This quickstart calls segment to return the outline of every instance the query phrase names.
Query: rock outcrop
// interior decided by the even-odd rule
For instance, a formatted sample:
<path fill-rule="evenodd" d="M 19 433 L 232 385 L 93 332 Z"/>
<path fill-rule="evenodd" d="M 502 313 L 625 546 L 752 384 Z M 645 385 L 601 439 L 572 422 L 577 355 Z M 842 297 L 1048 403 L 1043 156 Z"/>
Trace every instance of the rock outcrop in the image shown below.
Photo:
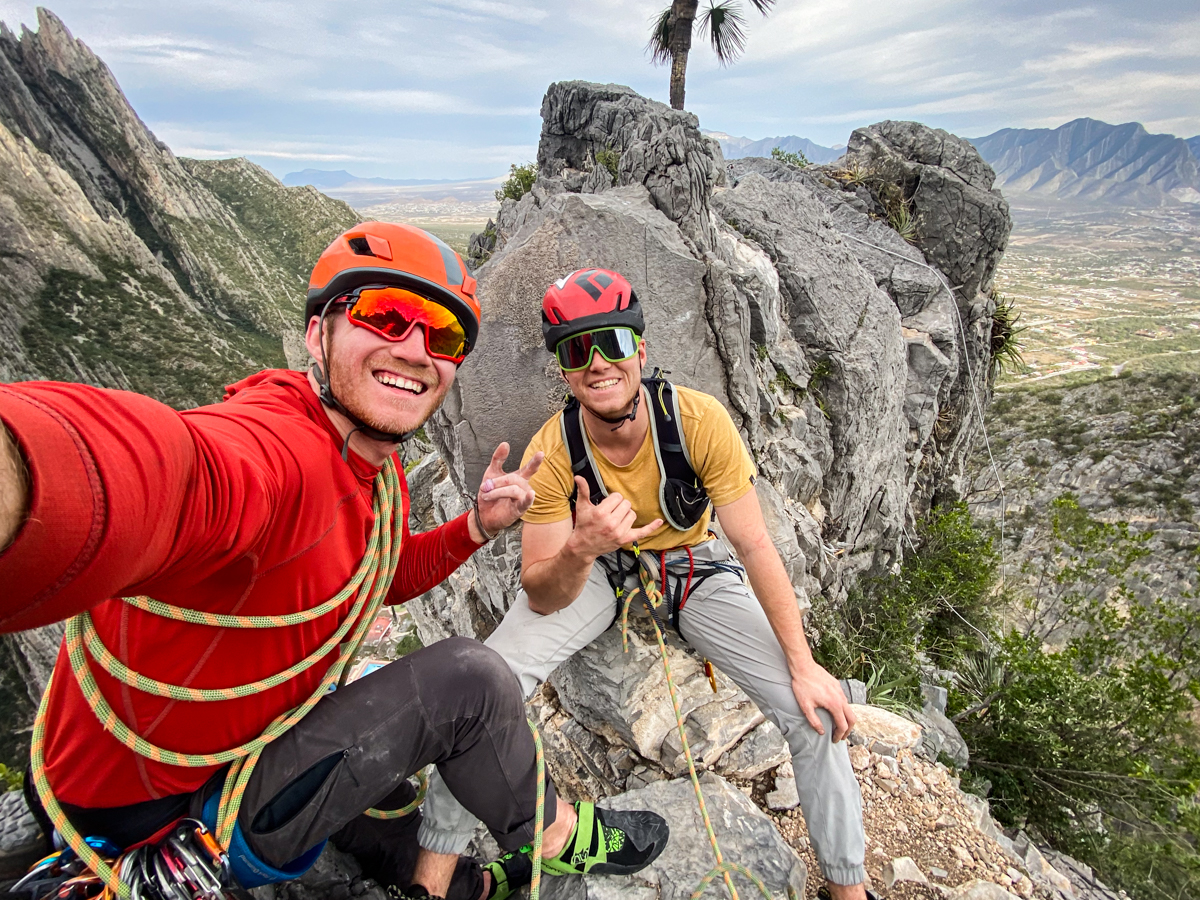
<path fill-rule="evenodd" d="M 1010 228 L 1006 204 L 991 187 L 989 168 L 967 142 L 913 123 L 886 123 L 856 132 L 842 165 L 799 169 L 771 160 L 739 160 L 726 166 L 716 143 L 701 133 L 695 116 L 648 100 L 621 86 L 572 82 L 551 85 L 544 100 L 538 181 L 520 201 L 505 200 L 495 226 L 495 251 L 476 272 L 485 317 L 479 347 L 461 371 L 447 403 L 428 428 L 448 468 L 451 485 L 425 488 L 441 498 L 443 515 L 454 514 L 474 489 L 496 443 L 508 439 L 516 454 L 562 401 L 563 385 L 540 336 L 539 299 L 547 284 L 573 269 L 594 265 L 622 270 L 643 299 L 651 363 L 669 368 L 673 379 L 716 395 L 729 409 L 761 471 L 757 491 L 802 602 L 819 592 L 837 600 L 859 574 L 886 572 L 900 557 L 902 536 L 939 490 L 952 494 L 989 392 L 990 286 Z M 426 637 L 444 636 L 471 622 L 469 633 L 484 637 L 512 600 L 519 542 L 511 533 L 498 540 L 453 582 L 423 601 L 417 616 Z M 898 197 L 917 222 L 911 245 L 887 225 L 885 203 Z M 871 178 L 847 182 L 848 165 Z"/>
<path fill-rule="evenodd" d="M 938 492 L 953 494 L 990 388 L 991 279 L 1008 233 L 1007 206 L 990 185 L 988 168 L 966 142 L 912 123 L 884 123 L 861 132 L 839 165 L 798 169 L 770 159 L 725 162 L 692 115 L 643 99 L 627 88 L 573 83 L 552 85 L 545 96 L 538 180 L 524 198 L 504 201 L 475 271 L 484 318 L 480 342 L 428 430 L 439 451 L 410 472 L 415 528 L 429 527 L 463 511 L 497 443 L 507 439 L 518 456 L 535 430 L 562 405 L 564 385 L 540 334 L 540 298 L 548 283 L 577 268 L 597 265 L 624 272 L 643 301 L 650 362 L 670 369 L 672 380 L 712 393 L 728 408 L 760 470 L 756 488 L 771 532 L 803 606 L 818 593 L 837 603 L 860 576 L 887 572 L 901 557 L 905 533 Z M 565 795 L 598 798 L 651 790 L 686 771 L 653 637 L 635 619 L 627 654 L 613 629 L 559 668 L 531 702 L 531 715 L 542 727 L 549 770 Z M 773 779 L 772 806 L 795 807 L 787 750 L 776 728 L 721 674 L 715 694 L 687 649 L 671 640 L 667 646 L 691 745 L 702 768 L 737 779 Z M 441 587 L 408 605 L 424 642 L 459 633 L 485 638 L 513 600 L 519 569 L 519 533 L 513 529 L 477 554 Z M 918 725 L 898 718 L 896 746 L 879 737 L 877 749 L 893 754 L 927 743 Z M 907 241 L 887 224 L 890 204 L 902 203 L 917 223 Z"/>

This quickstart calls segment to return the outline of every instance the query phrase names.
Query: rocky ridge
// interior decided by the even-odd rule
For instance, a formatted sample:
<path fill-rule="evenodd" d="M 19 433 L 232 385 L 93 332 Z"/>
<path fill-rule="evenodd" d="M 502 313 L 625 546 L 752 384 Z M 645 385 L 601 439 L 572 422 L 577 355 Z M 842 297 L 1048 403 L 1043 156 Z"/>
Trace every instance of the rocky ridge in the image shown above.
<path fill-rule="evenodd" d="M 25 30 L 19 38 L 0 25 L 0 233 L 6 250 L 0 257 L 0 336 L 6 351 L 0 359 L 0 381 L 51 378 L 138 390 L 180 407 L 218 400 L 224 384 L 265 365 L 286 366 L 285 337 L 296 363 L 305 361 L 297 335 L 310 262 L 333 236 L 359 218 L 349 207 L 310 188 L 285 188 L 269 174 L 245 160 L 200 161 L 179 159 L 138 119 L 108 68 L 49 11 L 38 9 L 38 31 Z"/>
<path fill-rule="evenodd" d="M 414 528 L 427 528 L 458 514 L 497 442 L 508 439 L 517 454 L 563 398 L 553 361 L 541 343 L 536 297 L 561 274 L 590 264 L 616 268 L 629 276 L 645 305 L 650 360 L 672 369 L 672 378 L 715 394 L 730 410 L 759 466 L 758 494 L 802 604 L 819 593 L 836 600 L 861 574 L 884 572 L 899 559 L 906 529 L 939 492 L 955 497 L 990 389 L 990 284 L 1008 232 L 1007 205 L 990 187 L 989 170 L 967 142 L 913 123 L 884 123 L 856 132 L 838 165 L 797 169 L 765 158 L 725 162 L 691 116 L 645 100 L 624 87 L 573 82 L 551 86 L 544 102 L 538 181 L 521 201 L 506 201 L 488 235 L 473 242 L 485 322 L 481 342 L 428 431 L 438 449 L 416 462 L 409 474 Z M 872 858 L 872 878 L 894 896 L 986 897 L 991 888 L 1029 896 L 1070 889 L 1056 873 L 1032 877 L 1024 858 L 932 759 L 966 750 L 937 708 L 902 722 L 905 736 L 862 737 L 857 753 L 871 845 L 892 856 Z M 633 619 L 627 653 L 614 628 L 557 669 L 529 705 L 544 738 L 549 771 L 566 796 L 616 801 L 678 782 L 686 772 L 654 639 L 645 620 Z M 807 853 L 786 747 L 777 729 L 722 675 L 715 693 L 687 648 L 668 636 L 668 657 L 678 685 L 690 745 L 712 791 L 735 785 L 770 813 L 795 852 Z M 515 593 L 520 537 L 509 531 L 440 586 L 409 605 L 423 641 L 489 634 Z M 670 896 L 679 877 L 655 871 L 621 885 L 594 886 L 599 893 L 646 898 Z M 902 203 L 916 221 L 907 241 L 888 225 L 889 204 Z M 673 822 L 693 815 L 695 799 L 685 789 L 667 811 Z M 689 874 L 698 878 L 712 863 L 704 847 Z M 948 834 L 973 861 L 942 852 Z M 900 874 L 921 868 L 927 885 L 909 885 Z M 864 729 L 888 713 L 864 707 Z M 897 820 L 909 823 L 909 837 L 889 831 Z"/>

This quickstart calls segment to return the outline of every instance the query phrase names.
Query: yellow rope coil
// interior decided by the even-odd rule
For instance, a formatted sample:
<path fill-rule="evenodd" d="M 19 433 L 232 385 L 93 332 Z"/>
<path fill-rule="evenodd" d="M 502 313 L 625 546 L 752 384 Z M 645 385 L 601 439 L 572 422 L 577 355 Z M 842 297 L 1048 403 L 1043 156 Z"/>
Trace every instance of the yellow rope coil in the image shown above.
<path fill-rule="evenodd" d="M 390 457 L 375 480 L 373 505 L 375 518 L 364 556 L 356 572 L 338 594 L 319 606 L 296 613 L 274 616 L 243 616 L 221 615 L 173 606 L 145 597 L 123 598 L 126 603 L 146 612 L 177 621 L 227 628 L 287 627 L 312 621 L 356 598 L 348 616 L 322 646 L 285 671 L 251 683 L 216 689 L 196 689 L 164 683 L 130 670 L 103 645 L 87 612 L 68 621 L 65 641 L 71 668 L 85 699 L 105 729 L 132 751 L 160 763 L 185 767 L 208 767 L 230 763 L 222 791 L 216 831 L 217 841 L 228 848 L 246 786 L 262 750 L 302 719 L 332 687 L 342 683 L 348 664 L 360 646 L 391 585 L 400 554 L 404 523 L 395 521 L 402 511 L 400 478 Z M 149 743 L 123 722 L 103 697 L 88 664 L 89 653 L 106 672 L 123 683 L 148 694 L 195 702 L 210 702 L 245 697 L 292 680 L 340 645 L 339 653 L 316 689 L 299 706 L 275 718 L 258 737 L 230 750 L 201 754 L 178 753 Z M 31 758 L 34 784 L 51 822 L 84 863 L 122 900 L 129 900 L 130 889 L 72 826 L 52 792 L 45 771 L 45 718 L 50 692 L 48 684 L 36 717 L 32 737 Z M 388 819 L 406 815 L 419 805 L 426 789 L 422 772 L 417 800 L 400 810 L 367 810 L 366 815 Z M 339 643 L 353 629 L 349 640 Z"/>

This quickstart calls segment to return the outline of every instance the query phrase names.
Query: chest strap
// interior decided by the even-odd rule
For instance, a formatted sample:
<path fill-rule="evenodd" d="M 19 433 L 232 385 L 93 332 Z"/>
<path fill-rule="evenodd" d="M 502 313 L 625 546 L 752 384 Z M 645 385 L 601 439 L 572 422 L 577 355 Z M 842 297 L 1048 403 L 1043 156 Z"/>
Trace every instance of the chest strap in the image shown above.
<path fill-rule="evenodd" d="M 687 532 L 701 521 L 710 504 L 708 495 L 692 464 L 682 430 L 677 393 L 673 384 L 665 379 L 661 369 L 655 368 L 649 377 L 642 380 L 642 388 L 649 396 L 651 438 L 660 477 L 658 497 L 660 510 L 666 523 L 676 531 Z M 569 454 L 573 476 L 583 477 L 588 485 L 592 504 L 597 504 L 609 494 L 601 478 L 582 420 L 580 404 L 575 397 L 569 395 L 561 419 L 562 439 Z M 569 500 L 573 512 L 578 495 L 574 488 Z"/>

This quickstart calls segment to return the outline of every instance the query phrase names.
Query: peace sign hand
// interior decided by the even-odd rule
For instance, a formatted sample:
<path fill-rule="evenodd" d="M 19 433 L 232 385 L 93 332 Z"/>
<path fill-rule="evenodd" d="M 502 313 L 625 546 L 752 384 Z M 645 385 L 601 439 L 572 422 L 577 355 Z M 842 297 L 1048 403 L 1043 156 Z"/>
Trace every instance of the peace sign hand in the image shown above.
<path fill-rule="evenodd" d="M 529 509 L 535 498 L 535 493 L 528 481 L 536 473 L 544 457 L 543 453 L 539 451 L 518 471 L 505 474 L 503 466 L 508 457 L 510 448 L 508 442 L 502 442 L 496 449 L 486 470 L 476 500 L 478 511 L 478 524 L 471 516 L 469 523 L 473 538 L 480 544 L 517 521 Z M 478 525 L 482 527 L 488 534 L 475 534 Z"/>

